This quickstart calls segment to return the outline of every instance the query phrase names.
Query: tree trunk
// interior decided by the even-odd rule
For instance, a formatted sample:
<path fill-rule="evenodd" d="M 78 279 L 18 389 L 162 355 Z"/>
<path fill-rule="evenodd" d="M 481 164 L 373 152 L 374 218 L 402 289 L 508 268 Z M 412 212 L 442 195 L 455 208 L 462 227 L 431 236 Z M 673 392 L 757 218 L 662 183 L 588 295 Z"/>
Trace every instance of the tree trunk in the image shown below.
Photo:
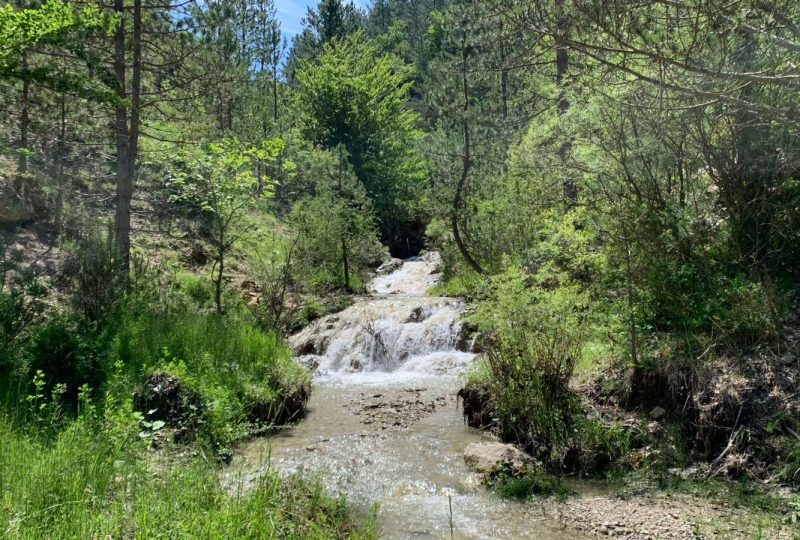
<path fill-rule="evenodd" d="M 116 108 L 116 151 L 117 155 L 115 235 L 121 274 L 126 276 L 130 266 L 131 207 L 138 147 L 140 123 L 141 63 L 142 11 L 141 0 L 133 0 L 133 31 L 131 44 L 132 58 L 132 67 L 130 97 L 130 111 L 125 104 L 118 104 Z M 115 0 L 114 11 L 122 17 L 115 34 L 115 53 L 114 68 L 117 85 L 117 96 L 124 100 L 127 96 L 127 85 L 126 81 L 127 67 L 125 54 L 126 48 L 124 17 L 125 9 L 123 0 Z"/>
<path fill-rule="evenodd" d="M 561 13 L 558 24 L 559 28 L 559 34 L 555 40 L 556 70 L 556 82 L 558 90 L 558 111 L 559 117 L 563 117 L 569 109 L 570 105 L 567 96 L 564 80 L 568 70 L 569 65 L 568 48 L 564 41 L 564 36 L 568 30 L 566 17 Z M 576 182 L 571 178 L 565 178 L 563 184 L 563 195 L 567 209 L 571 209 L 578 205 L 578 192 Z M 566 165 L 566 160 L 572 148 L 572 142 L 571 138 L 567 138 L 560 147 L 558 153 L 562 165 Z M 559 2 L 559 12 L 563 3 Z"/>
<path fill-rule="evenodd" d="M 272 81 L 273 101 L 273 115 L 276 126 L 278 121 L 278 90 L 277 69 L 277 65 L 273 65 Z"/>
<path fill-rule="evenodd" d="M 63 92 L 60 97 L 60 116 L 59 137 L 57 147 L 57 164 L 56 179 L 57 189 L 53 215 L 53 224 L 54 230 L 57 234 L 61 231 L 63 216 L 64 195 L 66 188 L 65 182 L 66 124 L 66 97 Z"/>
<path fill-rule="evenodd" d="M 126 274 L 129 266 L 130 240 L 130 201 L 132 197 L 132 181 L 130 177 L 129 152 L 128 110 L 124 102 L 116 104 L 115 117 L 116 169 L 116 195 L 115 238 L 121 273 Z M 121 100 L 127 100 L 126 65 L 125 20 L 125 9 L 123 0 L 115 0 L 114 11 L 120 18 L 115 34 L 114 45 L 115 49 L 114 64 L 114 70 L 117 88 L 117 97 Z"/>
<path fill-rule="evenodd" d="M 501 111 L 503 123 L 502 128 L 502 137 L 508 136 L 507 131 L 508 127 L 507 123 L 509 111 L 508 101 L 509 101 L 508 79 L 507 58 L 506 45 L 504 31 L 504 26 L 501 22 L 500 27 L 500 48 L 501 78 L 500 83 L 502 107 Z M 507 175 L 509 170 L 508 159 L 508 150 L 504 151 L 503 168 L 503 173 Z"/>
<path fill-rule="evenodd" d="M 19 200 L 20 204 L 26 207 L 28 206 L 26 192 L 26 188 L 28 165 L 27 154 L 29 142 L 29 123 L 30 84 L 26 77 L 23 83 L 20 100 L 20 107 L 21 105 L 19 126 L 20 132 L 17 171 L 14 183 L 14 190 Z M 23 69 L 27 68 L 27 62 L 23 58 Z"/>
<path fill-rule="evenodd" d="M 350 288 L 350 281 L 349 262 L 346 236 L 342 236 L 341 240 L 343 269 L 345 282 L 345 287 L 349 292 Z M 346 164 L 345 155 L 340 154 L 339 158 L 338 181 L 338 186 L 339 196 L 345 201 L 344 184 L 344 177 Z M 349 220 L 349 216 L 347 216 L 348 222 Z"/>
<path fill-rule="evenodd" d="M 636 368 L 639 364 L 638 349 L 638 337 L 636 329 L 636 324 L 634 314 L 635 301 L 634 296 L 633 269 L 630 242 L 626 235 L 625 242 L 626 267 L 628 307 L 629 311 L 629 330 L 630 334 L 629 339 L 630 353 L 632 365 Z"/>
<path fill-rule="evenodd" d="M 459 228 L 458 215 L 463 206 L 463 194 L 468 180 L 471 163 L 471 145 L 468 113 L 469 115 L 469 83 L 467 73 L 467 63 L 466 28 L 463 28 L 461 44 L 462 64 L 463 113 L 462 126 L 463 140 L 462 173 L 456 188 L 452 206 L 451 225 L 454 240 L 465 262 L 478 274 L 483 274 L 484 271 L 477 261 L 471 255 L 461 236 Z"/>
<path fill-rule="evenodd" d="M 351 287 L 350 284 L 350 280 L 349 265 L 347 244 L 346 239 L 342 237 L 342 241 L 343 267 L 344 272 L 345 286 L 346 290 L 350 291 Z"/>
<path fill-rule="evenodd" d="M 225 253 L 224 242 L 224 237 L 221 233 L 220 238 L 220 243 L 218 247 L 218 270 L 216 278 L 214 279 L 215 293 L 215 300 L 216 312 L 221 315 L 223 313 L 222 304 L 222 286 L 224 274 Z"/>

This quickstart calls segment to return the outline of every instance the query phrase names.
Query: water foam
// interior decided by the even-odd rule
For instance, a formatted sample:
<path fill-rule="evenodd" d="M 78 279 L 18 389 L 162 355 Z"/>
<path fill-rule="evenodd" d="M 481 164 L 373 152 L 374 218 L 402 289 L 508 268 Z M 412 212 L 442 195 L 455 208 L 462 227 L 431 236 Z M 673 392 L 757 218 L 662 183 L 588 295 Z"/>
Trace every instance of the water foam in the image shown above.
<path fill-rule="evenodd" d="M 464 329 L 460 319 L 464 306 L 463 302 L 454 299 L 425 296 L 426 291 L 440 280 L 439 267 L 441 262 L 437 253 L 406 260 L 395 272 L 377 277 L 373 283 L 374 294 L 357 302 L 342 312 L 322 318 L 291 338 L 290 343 L 299 352 L 298 361 L 317 368 L 319 374 L 389 374 L 452 375 L 461 372 L 474 358 L 474 354 L 464 350 Z"/>

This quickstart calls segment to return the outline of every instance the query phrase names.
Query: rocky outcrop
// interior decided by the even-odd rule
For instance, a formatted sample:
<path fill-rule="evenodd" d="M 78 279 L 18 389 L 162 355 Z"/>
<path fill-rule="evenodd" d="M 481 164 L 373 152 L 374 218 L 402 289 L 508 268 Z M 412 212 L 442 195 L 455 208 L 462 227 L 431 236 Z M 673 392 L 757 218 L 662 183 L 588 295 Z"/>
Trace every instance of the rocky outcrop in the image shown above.
<path fill-rule="evenodd" d="M 491 475 L 501 473 L 506 473 L 515 476 L 526 474 L 534 463 L 532 457 L 513 445 L 496 442 L 482 442 L 469 444 L 464 451 L 464 460 L 467 465 L 479 472 Z"/>
<path fill-rule="evenodd" d="M 206 405 L 201 395 L 189 387 L 177 377 L 162 372 L 158 372 L 151 375 L 145 382 L 134 394 L 133 398 L 135 410 L 143 414 L 145 421 L 150 422 L 160 421 L 174 430 L 174 441 L 179 442 L 187 442 L 192 440 L 196 437 L 198 428 L 203 424 L 206 413 Z"/>
<path fill-rule="evenodd" d="M 398 258 L 391 258 L 390 260 L 385 262 L 378 267 L 376 271 L 378 275 L 388 274 L 397 270 L 403 265 L 404 261 Z"/>

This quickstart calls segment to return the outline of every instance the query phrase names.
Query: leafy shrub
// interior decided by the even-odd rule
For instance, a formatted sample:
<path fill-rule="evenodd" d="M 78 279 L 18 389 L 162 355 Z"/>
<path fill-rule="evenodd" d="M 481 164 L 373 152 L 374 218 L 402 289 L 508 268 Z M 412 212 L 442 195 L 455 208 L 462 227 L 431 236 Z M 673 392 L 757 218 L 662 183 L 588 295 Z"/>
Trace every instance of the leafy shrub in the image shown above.
<path fill-rule="evenodd" d="M 724 343 L 732 345 L 751 346 L 760 343 L 776 343 L 781 333 L 781 311 L 776 290 L 769 283 L 747 280 L 740 276 L 730 281 L 720 292 L 720 306 L 714 318 L 714 323 L 723 336 Z"/>
<path fill-rule="evenodd" d="M 486 358 L 487 385 L 502 436 L 521 444 L 538 459 L 550 464 L 561 463 L 570 436 L 573 418 L 579 411 L 575 398 L 569 390 L 568 384 L 582 349 L 582 330 L 579 310 L 583 301 L 576 288 L 567 286 L 550 290 L 530 287 L 530 278 L 518 267 L 511 266 L 505 273 L 490 280 L 487 291 L 477 305 L 477 311 L 471 319 L 482 331 L 489 335 L 489 348 Z"/>
<path fill-rule="evenodd" d="M 80 389 L 84 384 L 97 391 L 105 382 L 110 370 L 107 339 L 104 333 L 92 325 L 85 326 L 64 315 L 59 315 L 33 328 L 25 350 L 26 370 L 29 378 L 38 372 L 44 373 L 47 382 L 46 391 L 49 395 L 55 385 L 64 385 L 65 389 L 62 397 L 66 406 L 73 410 L 77 407 Z"/>

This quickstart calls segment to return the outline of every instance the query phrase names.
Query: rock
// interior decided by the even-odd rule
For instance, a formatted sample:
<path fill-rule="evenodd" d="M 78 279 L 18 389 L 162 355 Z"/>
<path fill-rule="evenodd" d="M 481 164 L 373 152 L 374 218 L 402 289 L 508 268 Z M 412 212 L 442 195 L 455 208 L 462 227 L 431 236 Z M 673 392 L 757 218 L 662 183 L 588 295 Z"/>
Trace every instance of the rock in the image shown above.
<path fill-rule="evenodd" d="M 462 322 L 459 329 L 457 342 L 456 346 L 457 350 L 465 352 L 473 352 L 478 353 L 482 352 L 478 342 L 480 337 L 478 333 L 477 327 L 466 322 Z"/>
<path fill-rule="evenodd" d="M 649 415 L 651 419 L 655 420 L 659 420 L 663 419 L 666 415 L 667 411 L 663 407 L 657 406 L 650 411 Z"/>
<path fill-rule="evenodd" d="M 490 474 L 505 471 L 515 475 L 524 474 L 533 463 L 533 459 L 523 451 L 512 445 L 495 442 L 483 442 L 469 444 L 464 451 L 464 459 L 467 465 L 481 473 Z"/>
<path fill-rule="evenodd" d="M 407 323 L 416 323 L 424 321 L 428 317 L 428 313 L 424 310 L 422 306 L 418 306 L 412 310 L 411 314 L 402 322 Z"/>
<path fill-rule="evenodd" d="M 147 422 L 161 421 L 168 427 L 175 429 L 174 438 L 176 442 L 186 442 L 194 439 L 199 426 L 203 424 L 206 413 L 205 403 L 201 395 L 188 387 L 177 377 L 161 372 L 152 374 L 139 389 L 133 394 L 134 409 L 142 413 Z"/>
<path fill-rule="evenodd" d="M 265 395 L 262 389 L 256 387 L 247 389 L 244 398 L 248 422 L 256 426 L 263 427 L 288 424 L 302 419 L 305 414 L 305 408 L 310 396 L 311 389 L 309 384 L 301 383 L 281 388 L 278 396 Z"/>
<path fill-rule="evenodd" d="M 377 270 L 377 274 L 387 274 L 395 271 L 399 269 L 403 265 L 404 261 L 398 258 L 391 258 L 389 261 L 385 262 L 379 266 Z"/>

